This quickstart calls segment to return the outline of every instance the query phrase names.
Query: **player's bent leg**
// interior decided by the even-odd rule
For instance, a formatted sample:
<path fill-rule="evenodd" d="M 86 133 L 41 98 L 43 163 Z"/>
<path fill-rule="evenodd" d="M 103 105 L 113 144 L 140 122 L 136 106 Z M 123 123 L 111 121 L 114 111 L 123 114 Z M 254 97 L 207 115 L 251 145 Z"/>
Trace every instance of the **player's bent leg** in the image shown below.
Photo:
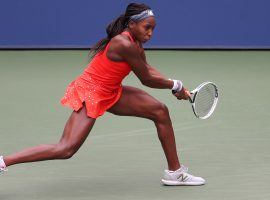
<path fill-rule="evenodd" d="M 65 126 L 61 140 L 56 144 L 52 144 L 40 145 L 35 147 L 29 148 L 14 154 L 7 156 L 2 159 L 6 166 L 8 166 L 20 163 L 40 161 L 46 160 L 61 159 L 67 159 L 71 157 L 76 153 L 87 137 L 93 126 L 95 122 L 95 119 L 91 118 L 86 115 L 86 110 L 85 106 L 77 112 L 73 111 Z"/>
<path fill-rule="evenodd" d="M 118 102 L 108 111 L 116 115 L 125 116 L 133 116 L 145 118 L 152 120 L 154 122 L 157 129 L 158 135 L 164 151 L 168 164 L 169 170 L 175 170 L 179 169 L 180 165 L 177 154 L 174 135 L 173 129 L 168 109 L 165 105 L 144 91 L 134 87 L 124 86 L 122 95 Z"/>
<path fill-rule="evenodd" d="M 162 179 L 162 183 L 166 185 L 201 185 L 205 183 L 205 180 L 200 177 L 196 177 L 192 175 L 187 173 L 187 169 L 182 164 L 181 167 L 178 159 L 173 129 L 168 109 L 165 105 L 144 91 L 134 87 L 124 86 L 122 95 L 118 102 L 108 111 L 114 114 L 122 116 L 133 116 L 145 118 L 152 120 L 154 122 L 157 129 L 158 135 L 168 163 L 168 169 L 170 170 L 165 170 L 164 178 Z"/>

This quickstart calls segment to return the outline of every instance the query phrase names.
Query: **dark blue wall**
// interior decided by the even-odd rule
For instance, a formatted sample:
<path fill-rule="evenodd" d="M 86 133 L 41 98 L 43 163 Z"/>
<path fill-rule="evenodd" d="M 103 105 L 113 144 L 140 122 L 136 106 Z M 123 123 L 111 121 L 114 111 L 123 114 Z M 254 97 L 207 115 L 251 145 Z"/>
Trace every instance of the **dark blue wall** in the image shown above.
<path fill-rule="evenodd" d="M 151 6 L 156 15 L 157 25 L 153 38 L 145 47 L 166 47 L 177 48 L 181 47 L 216 48 L 222 47 L 227 48 L 243 47 L 246 48 L 270 48 L 270 0 L 146 0 L 138 2 L 143 2 Z M 119 15 L 124 12 L 126 5 L 133 1 L 123 0 L 0 0 L 0 48 L 11 48 L 22 47 L 26 48 L 53 47 L 61 48 L 66 47 L 84 48 L 93 45 L 96 41 L 105 36 L 105 28 L 108 23 Z"/>

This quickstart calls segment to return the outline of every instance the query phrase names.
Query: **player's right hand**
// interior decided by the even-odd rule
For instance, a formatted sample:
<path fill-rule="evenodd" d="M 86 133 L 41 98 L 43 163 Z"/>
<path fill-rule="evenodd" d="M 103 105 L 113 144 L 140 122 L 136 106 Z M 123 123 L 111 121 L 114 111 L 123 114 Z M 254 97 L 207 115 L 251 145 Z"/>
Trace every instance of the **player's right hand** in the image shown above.
<path fill-rule="evenodd" d="M 190 94 L 190 93 L 186 88 L 182 87 L 181 91 L 173 92 L 173 95 L 179 100 L 188 100 L 191 95 Z"/>

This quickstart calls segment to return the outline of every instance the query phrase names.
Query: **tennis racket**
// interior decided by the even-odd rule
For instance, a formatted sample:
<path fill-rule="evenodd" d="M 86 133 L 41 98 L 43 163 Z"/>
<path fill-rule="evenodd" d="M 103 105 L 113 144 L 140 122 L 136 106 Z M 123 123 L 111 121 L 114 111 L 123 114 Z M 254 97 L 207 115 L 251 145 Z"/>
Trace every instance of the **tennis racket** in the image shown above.
<path fill-rule="evenodd" d="M 201 84 L 196 88 L 190 92 L 191 96 L 189 99 L 190 103 L 191 103 L 192 109 L 196 117 L 202 119 L 206 119 L 210 117 L 213 113 L 216 107 L 218 100 L 218 90 L 216 85 L 212 82 L 204 82 Z"/>
<path fill-rule="evenodd" d="M 218 100 L 218 90 L 216 85 L 212 82 L 204 82 L 190 92 L 191 96 L 189 98 L 189 102 L 191 103 L 192 109 L 196 117 L 202 119 L 206 119 L 210 117 L 213 113 L 216 107 Z M 175 93 L 175 91 L 172 92 Z"/>

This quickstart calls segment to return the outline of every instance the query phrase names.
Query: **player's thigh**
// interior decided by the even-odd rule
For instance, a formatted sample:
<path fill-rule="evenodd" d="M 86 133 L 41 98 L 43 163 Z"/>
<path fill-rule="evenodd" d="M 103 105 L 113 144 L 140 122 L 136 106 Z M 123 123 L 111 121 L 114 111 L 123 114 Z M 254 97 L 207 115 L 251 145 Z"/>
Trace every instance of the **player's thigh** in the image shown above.
<path fill-rule="evenodd" d="M 87 137 L 95 122 L 95 119 L 88 117 L 87 114 L 85 105 L 83 105 L 83 107 L 78 111 L 73 111 L 65 126 L 62 137 L 61 136 L 60 144 L 64 144 L 74 148 L 77 148 L 81 146 L 81 145 Z"/>
<path fill-rule="evenodd" d="M 150 119 L 154 119 L 158 117 L 159 115 L 163 115 L 168 113 L 168 110 L 166 106 L 162 103 L 150 95 L 146 92 L 140 89 L 133 87 L 127 86 L 123 86 L 123 91 L 121 96 L 118 102 L 111 108 L 107 111 L 116 115 L 125 116 L 133 116 L 146 118 Z"/>

